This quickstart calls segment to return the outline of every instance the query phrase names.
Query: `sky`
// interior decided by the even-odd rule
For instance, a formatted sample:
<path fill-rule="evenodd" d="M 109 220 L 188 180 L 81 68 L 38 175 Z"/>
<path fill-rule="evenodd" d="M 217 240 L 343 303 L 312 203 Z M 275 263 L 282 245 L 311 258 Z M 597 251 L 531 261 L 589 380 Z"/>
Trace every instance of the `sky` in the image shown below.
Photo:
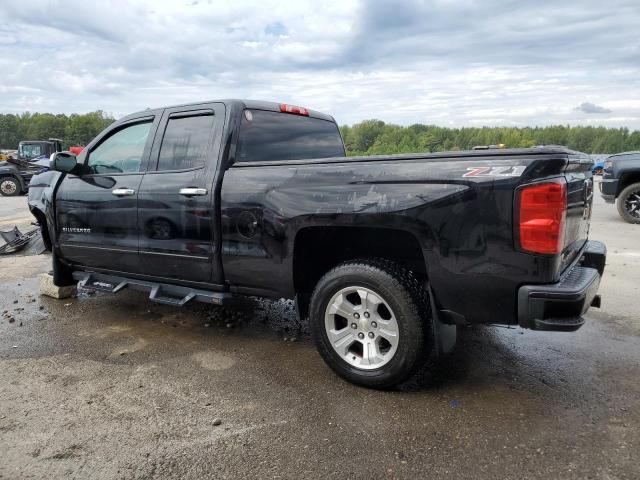
<path fill-rule="evenodd" d="M 0 113 L 36 112 L 77 113 L 102 110 L 117 117 L 143 109 L 222 98 L 245 98 L 291 103 L 332 114 L 341 125 L 373 118 L 403 125 L 422 123 L 453 127 L 465 126 L 600 125 L 640 130 L 640 0 L 564 0 L 470 1 L 420 0 L 391 1 L 325 0 L 321 1 L 113 0 L 0 0 Z"/>

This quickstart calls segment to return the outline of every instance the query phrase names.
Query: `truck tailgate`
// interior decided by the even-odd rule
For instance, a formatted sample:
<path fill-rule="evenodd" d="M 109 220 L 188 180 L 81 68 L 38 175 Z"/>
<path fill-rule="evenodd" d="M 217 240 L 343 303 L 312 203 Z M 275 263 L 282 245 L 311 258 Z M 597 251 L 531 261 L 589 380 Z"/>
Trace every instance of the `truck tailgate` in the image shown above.
<path fill-rule="evenodd" d="M 567 202 L 566 225 L 563 251 L 560 271 L 563 271 L 575 260 L 588 238 L 593 198 L 593 182 L 591 170 L 592 163 L 589 157 L 582 155 L 570 155 L 568 164 L 565 170 L 565 176 L 567 183 Z"/>

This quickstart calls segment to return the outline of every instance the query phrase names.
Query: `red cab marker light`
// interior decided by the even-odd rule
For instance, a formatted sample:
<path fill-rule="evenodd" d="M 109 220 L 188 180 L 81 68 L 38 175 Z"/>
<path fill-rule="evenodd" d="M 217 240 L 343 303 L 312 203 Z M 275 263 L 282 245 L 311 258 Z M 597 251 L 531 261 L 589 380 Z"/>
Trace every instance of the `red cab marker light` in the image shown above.
<path fill-rule="evenodd" d="M 309 116 L 309 112 L 306 108 L 293 105 L 284 104 L 280 104 L 280 111 L 283 113 L 287 113 L 300 115 L 305 116 Z"/>
<path fill-rule="evenodd" d="M 519 236 L 521 248 L 526 251 L 542 254 L 560 254 L 563 249 L 566 219 L 567 202 L 566 183 L 563 179 L 558 181 L 529 185 L 519 189 Z"/>

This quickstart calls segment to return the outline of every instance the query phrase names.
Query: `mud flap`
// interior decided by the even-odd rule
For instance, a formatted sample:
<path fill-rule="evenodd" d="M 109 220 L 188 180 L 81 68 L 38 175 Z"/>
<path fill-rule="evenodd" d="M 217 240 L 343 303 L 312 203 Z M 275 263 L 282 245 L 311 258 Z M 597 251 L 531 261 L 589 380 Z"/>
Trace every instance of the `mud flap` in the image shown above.
<path fill-rule="evenodd" d="M 299 321 L 303 321 L 307 320 L 309 316 L 310 294 L 306 293 L 298 293 L 295 295 L 294 302 L 295 308 Z"/>
<path fill-rule="evenodd" d="M 439 317 L 438 310 L 436 306 L 435 299 L 430 284 L 427 287 L 429 297 L 431 312 L 431 318 L 434 335 L 434 344 L 435 356 L 438 357 L 448 354 L 455 348 L 457 340 L 457 325 L 443 323 Z"/>

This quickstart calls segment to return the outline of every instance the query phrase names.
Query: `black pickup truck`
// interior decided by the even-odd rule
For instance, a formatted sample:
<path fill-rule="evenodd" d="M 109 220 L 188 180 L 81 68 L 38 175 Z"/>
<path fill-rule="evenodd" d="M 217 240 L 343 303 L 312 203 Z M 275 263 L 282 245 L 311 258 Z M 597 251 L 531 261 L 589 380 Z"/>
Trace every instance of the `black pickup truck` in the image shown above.
<path fill-rule="evenodd" d="M 605 201 L 609 203 L 613 203 L 617 201 L 617 208 L 622 219 L 629 223 L 640 224 L 640 151 L 635 152 L 625 152 L 609 156 L 605 161 L 603 176 L 600 185 L 601 194 Z"/>
<path fill-rule="evenodd" d="M 590 306 L 600 306 L 597 291 L 605 262 L 605 245 L 588 239 L 592 200 L 591 160 L 579 153 L 558 147 L 362 157 L 347 157 L 338 128 L 332 117 L 302 107 L 264 102 L 231 100 L 142 111 L 122 119 L 107 128 L 77 157 L 65 152 L 52 155 L 52 171 L 33 177 L 28 205 L 42 227 L 45 240 L 53 251 L 54 281 L 59 285 L 80 281 L 84 287 L 113 292 L 128 288 L 150 291 L 150 300 L 180 306 L 191 300 L 225 304 L 246 295 L 296 299 L 300 316 L 309 318 L 312 334 L 323 358 L 340 375 L 356 383 L 380 389 L 406 380 L 425 360 L 447 352 L 455 341 L 456 326 L 478 323 L 505 324 L 536 330 L 574 331 L 584 323 L 582 316 Z"/>

